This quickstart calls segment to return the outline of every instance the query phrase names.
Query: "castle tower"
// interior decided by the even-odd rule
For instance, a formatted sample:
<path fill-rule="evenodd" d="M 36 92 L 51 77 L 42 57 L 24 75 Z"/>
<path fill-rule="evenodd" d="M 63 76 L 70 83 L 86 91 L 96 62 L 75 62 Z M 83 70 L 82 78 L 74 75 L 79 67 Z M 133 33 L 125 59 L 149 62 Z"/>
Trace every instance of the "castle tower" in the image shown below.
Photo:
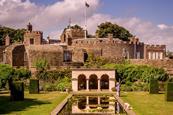
<path fill-rule="evenodd" d="M 43 33 L 40 31 L 33 31 L 33 28 L 30 22 L 27 26 L 27 29 L 24 34 L 24 40 L 23 44 L 26 45 L 38 45 L 42 44 L 43 38 Z"/>
<path fill-rule="evenodd" d="M 70 26 L 70 23 L 69 25 L 65 30 L 64 28 L 63 34 L 62 32 L 60 39 L 61 37 L 61 42 L 64 43 L 68 44 L 66 45 L 71 45 L 73 40 L 76 39 L 82 39 L 80 38 L 84 39 L 85 33 L 85 31 L 81 28 L 79 28 L 81 27 L 77 25 L 73 26 Z"/>

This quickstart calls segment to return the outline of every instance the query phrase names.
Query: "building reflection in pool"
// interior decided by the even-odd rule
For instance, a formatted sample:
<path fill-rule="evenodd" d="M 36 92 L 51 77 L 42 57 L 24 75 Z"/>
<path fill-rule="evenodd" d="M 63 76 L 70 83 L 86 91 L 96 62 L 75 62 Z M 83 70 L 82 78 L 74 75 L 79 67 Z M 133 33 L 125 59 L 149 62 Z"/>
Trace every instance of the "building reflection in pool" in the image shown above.
<path fill-rule="evenodd" d="M 124 113 L 122 108 L 115 98 L 112 96 L 73 96 L 68 102 L 58 115 L 82 115 L 86 114 L 93 115 L 99 114 L 106 115 L 113 115 L 119 113 Z"/>

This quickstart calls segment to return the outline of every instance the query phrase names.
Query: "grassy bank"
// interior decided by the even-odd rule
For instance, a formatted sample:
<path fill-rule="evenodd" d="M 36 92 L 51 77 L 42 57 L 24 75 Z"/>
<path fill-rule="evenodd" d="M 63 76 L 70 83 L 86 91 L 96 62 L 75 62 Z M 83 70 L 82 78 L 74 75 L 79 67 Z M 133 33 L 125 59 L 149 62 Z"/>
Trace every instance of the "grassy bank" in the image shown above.
<path fill-rule="evenodd" d="M 126 102 L 127 102 L 132 106 L 134 111 L 135 111 L 137 115 L 169 115 L 173 113 L 173 102 L 166 102 L 165 99 L 164 94 L 150 94 L 147 92 L 126 92 L 128 93 L 123 93 L 121 98 Z"/>
<path fill-rule="evenodd" d="M 25 94 L 25 100 L 23 101 L 13 102 L 9 101 L 9 93 L 0 93 L 0 114 L 10 114 L 27 115 L 49 115 L 52 110 L 68 95 L 67 93 L 53 92 L 44 93 L 38 94 L 29 94 L 27 91 Z"/>

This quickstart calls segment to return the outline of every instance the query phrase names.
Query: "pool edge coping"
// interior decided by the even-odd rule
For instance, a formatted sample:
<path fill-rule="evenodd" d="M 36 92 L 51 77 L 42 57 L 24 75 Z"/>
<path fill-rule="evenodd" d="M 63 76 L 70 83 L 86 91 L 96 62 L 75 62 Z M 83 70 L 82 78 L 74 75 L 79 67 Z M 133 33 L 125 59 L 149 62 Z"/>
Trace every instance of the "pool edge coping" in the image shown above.
<path fill-rule="evenodd" d="M 117 95 L 114 95 L 114 96 L 123 108 L 125 112 L 129 115 L 136 115 L 136 113 L 131 109 L 125 109 L 124 101 L 120 98 L 122 97 L 118 97 Z"/>
<path fill-rule="evenodd" d="M 59 113 L 67 102 L 69 98 L 70 98 L 74 95 L 70 94 L 59 104 L 51 111 L 50 115 L 57 115 L 57 113 Z"/>

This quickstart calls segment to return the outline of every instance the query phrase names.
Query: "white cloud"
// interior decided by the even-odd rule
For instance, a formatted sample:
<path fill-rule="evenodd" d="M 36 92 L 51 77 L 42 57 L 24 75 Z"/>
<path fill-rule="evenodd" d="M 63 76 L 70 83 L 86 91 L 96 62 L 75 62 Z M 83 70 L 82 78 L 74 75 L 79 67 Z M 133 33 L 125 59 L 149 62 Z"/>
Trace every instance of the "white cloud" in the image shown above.
<path fill-rule="evenodd" d="M 69 18 L 71 18 L 72 22 L 72 23 L 77 24 L 84 26 L 84 16 L 85 0 L 68 0 L 58 1 L 55 3 L 51 5 L 47 6 L 40 6 L 30 2 L 29 0 L 0 0 L 0 25 L 15 27 L 19 28 L 27 26 L 26 25 L 30 20 L 33 25 L 35 30 L 39 30 L 44 31 L 45 36 L 50 35 L 51 37 L 58 38 L 58 37 L 63 30 L 63 28 L 67 26 L 68 24 Z M 141 20 L 138 17 L 124 18 L 113 17 L 109 15 L 96 13 L 96 10 L 99 5 L 99 1 L 101 0 L 87 0 L 90 5 L 90 6 L 87 10 L 87 14 L 88 18 L 87 23 L 88 25 L 88 29 L 91 34 L 95 33 L 98 24 L 99 24 L 106 21 L 110 21 L 118 24 L 128 29 L 132 33 L 138 37 L 140 38 L 140 40 L 146 43 L 155 44 L 165 44 L 169 47 L 167 48 L 173 50 L 173 26 L 170 26 L 163 24 L 154 25 L 153 23 Z"/>
<path fill-rule="evenodd" d="M 23 27 L 25 23 L 25 26 L 33 16 L 37 15 L 37 12 L 39 12 L 44 8 L 40 7 L 42 6 L 38 7 L 33 3 L 31 3 L 31 2 L 27 0 L 28 1 L 23 2 L 20 0 L 2 0 L 0 3 L 0 24 L 2 25 L 14 27 Z"/>
<path fill-rule="evenodd" d="M 144 21 L 136 17 L 128 18 L 119 18 L 113 17 L 109 15 L 99 14 L 95 14 L 89 18 L 88 21 L 88 29 L 90 33 L 94 34 L 96 29 L 97 29 L 97 25 L 101 23 L 106 21 L 110 21 L 117 24 L 122 26 L 126 28 L 133 34 L 137 36 L 143 42 L 149 44 L 166 44 L 168 49 L 173 51 L 173 26 L 163 26 L 163 24 L 162 23 L 162 27 L 158 27 L 158 25 L 155 25 L 150 22 Z"/>

